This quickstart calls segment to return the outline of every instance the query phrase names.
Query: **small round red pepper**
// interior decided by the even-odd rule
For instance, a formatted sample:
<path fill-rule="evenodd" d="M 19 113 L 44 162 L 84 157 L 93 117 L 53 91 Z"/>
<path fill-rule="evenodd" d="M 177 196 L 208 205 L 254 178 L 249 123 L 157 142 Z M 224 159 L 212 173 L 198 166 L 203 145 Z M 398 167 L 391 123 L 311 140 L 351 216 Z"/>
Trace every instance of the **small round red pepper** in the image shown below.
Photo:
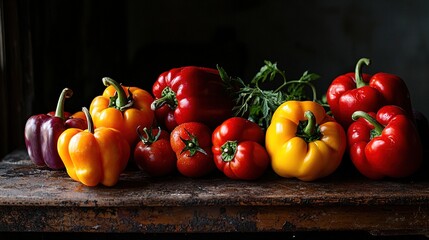
<path fill-rule="evenodd" d="M 140 126 L 137 129 L 137 133 L 141 141 L 138 142 L 134 149 L 133 155 L 134 157 L 133 159 L 138 168 L 151 176 L 164 176 L 173 173 L 177 169 L 176 166 L 177 160 L 175 152 L 172 150 L 170 142 L 170 135 L 167 131 L 160 128 L 156 129 L 157 128 L 147 129 L 146 127 L 142 130 Z"/>
<path fill-rule="evenodd" d="M 259 125 L 244 118 L 240 117 L 233 117 L 226 120 L 213 131 L 212 136 L 212 150 L 216 167 L 228 177 L 232 179 L 253 180 L 258 178 L 263 175 L 270 163 L 270 159 L 264 145 L 265 133 Z"/>
<path fill-rule="evenodd" d="M 195 178 L 204 177 L 208 175 L 216 168 L 213 159 L 213 155 L 210 150 L 212 145 L 211 138 L 212 130 L 206 125 L 199 122 L 187 122 L 179 125 L 172 130 L 170 134 L 170 143 L 172 150 L 176 153 L 177 161 L 177 171 L 184 176 Z"/>
<path fill-rule="evenodd" d="M 410 176 L 418 170 L 422 162 L 422 147 L 419 135 L 416 127 L 413 121 L 402 108 L 392 105 L 383 106 L 377 113 L 368 113 L 361 111 L 356 111 L 352 116 L 355 121 L 350 126 L 348 130 L 348 140 L 350 157 L 357 170 L 370 179 L 380 179 L 386 177 L 398 178 Z"/>

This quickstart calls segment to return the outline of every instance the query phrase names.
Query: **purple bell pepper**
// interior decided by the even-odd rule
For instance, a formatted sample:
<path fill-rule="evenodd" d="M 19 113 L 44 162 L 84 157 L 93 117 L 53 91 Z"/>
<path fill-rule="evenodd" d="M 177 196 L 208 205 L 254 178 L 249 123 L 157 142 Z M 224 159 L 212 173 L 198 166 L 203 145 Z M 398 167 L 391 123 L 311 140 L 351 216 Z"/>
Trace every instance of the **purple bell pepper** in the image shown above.
<path fill-rule="evenodd" d="M 61 133 L 70 127 L 74 127 L 82 129 L 86 129 L 87 126 L 86 121 L 80 118 L 72 118 L 70 113 L 64 111 L 64 103 L 66 98 L 70 98 L 73 94 L 72 89 L 65 88 L 61 93 L 57 104 L 56 111 L 45 114 L 40 114 L 32 116 L 26 122 L 24 133 L 26 148 L 30 158 L 37 166 L 46 166 L 51 169 L 57 170 L 65 168 L 64 164 L 59 156 L 57 149 L 57 142 Z"/>

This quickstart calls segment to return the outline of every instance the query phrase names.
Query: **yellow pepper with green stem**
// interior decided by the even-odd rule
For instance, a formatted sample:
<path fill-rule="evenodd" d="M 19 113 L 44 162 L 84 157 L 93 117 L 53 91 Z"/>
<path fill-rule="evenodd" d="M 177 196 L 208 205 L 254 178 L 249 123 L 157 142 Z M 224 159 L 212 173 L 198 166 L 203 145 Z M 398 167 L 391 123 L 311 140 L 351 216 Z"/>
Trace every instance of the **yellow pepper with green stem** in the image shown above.
<path fill-rule="evenodd" d="M 304 181 L 311 181 L 325 177 L 331 174 L 337 169 L 341 162 L 346 148 L 346 136 L 344 128 L 326 113 L 322 105 L 312 101 L 286 101 L 278 107 L 274 113 L 266 133 L 266 148 L 271 158 L 272 167 L 275 173 L 282 177 L 289 178 L 297 178 Z"/>

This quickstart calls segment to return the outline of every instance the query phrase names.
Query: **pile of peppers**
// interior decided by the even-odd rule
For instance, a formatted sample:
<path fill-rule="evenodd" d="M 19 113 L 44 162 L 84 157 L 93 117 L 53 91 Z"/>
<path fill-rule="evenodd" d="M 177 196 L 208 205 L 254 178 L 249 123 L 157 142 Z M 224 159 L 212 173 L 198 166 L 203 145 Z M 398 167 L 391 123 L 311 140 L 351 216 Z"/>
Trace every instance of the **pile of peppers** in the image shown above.
<path fill-rule="evenodd" d="M 429 131 L 428 121 L 424 115 L 412 108 L 410 93 L 404 81 L 396 75 L 382 72 L 371 75 L 362 73 L 363 66 L 371 64 L 369 59 L 363 58 L 356 63 L 355 72 L 341 74 L 330 83 L 326 93 L 327 104 L 310 99 L 286 100 L 277 107 L 266 130 L 248 118 L 233 115 L 233 110 L 238 103 L 233 100 L 231 89 L 221 78 L 217 69 L 193 66 L 174 68 L 164 72 L 156 79 L 150 92 L 135 86 L 125 86 L 108 77 L 101 79 L 105 87 L 102 95 L 94 97 L 89 106 L 73 114 L 64 111 L 65 99 L 70 98 L 74 92 L 67 88 L 62 91 L 55 111 L 30 117 L 25 126 L 25 142 L 29 156 L 35 165 L 54 170 L 65 170 L 70 178 L 92 188 L 97 185 L 112 186 L 117 185 L 121 175 L 136 157 L 138 168 L 152 176 L 165 176 L 192 165 L 185 159 L 192 157 L 185 150 L 191 141 L 182 136 L 187 136 L 191 139 L 204 134 L 205 144 L 194 141 L 193 146 L 204 148 L 205 159 L 209 158 L 209 169 L 215 168 L 232 180 L 256 180 L 270 170 L 280 177 L 298 179 L 304 181 L 314 181 L 332 175 L 347 156 L 361 175 L 374 180 L 386 178 L 402 178 L 411 176 L 421 169 L 427 156 L 428 142 L 425 137 Z M 143 141 L 141 129 L 156 129 L 157 135 L 147 134 L 151 141 Z M 191 176 L 207 175 L 199 170 Z M 204 126 L 204 133 L 198 130 L 197 125 Z M 178 165 L 178 156 L 186 155 Z M 169 156 L 168 166 L 162 157 Z M 178 143 L 184 145 L 172 152 L 173 147 L 177 148 Z M 140 153 L 144 148 L 145 160 Z"/>
<path fill-rule="evenodd" d="M 341 75 L 334 79 L 327 91 L 327 100 L 335 120 L 341 124 L 347 132 L 348 144 L 348 153 L 356 169 L 363 175 L 371 179 L 381 179 L 385 177 L 396 178 L 409 177 L 418 171 L 423 161 L 423 149 L 428 147 L 424 137 L 418 133 L 427 128 L 428 123 L 417 119 L 412 108 L 410 94 L 405 82 L 398 76 L 388 73 L 380 72 L 373 75 L 365 74 L 361 71 L 363 64 L 370 65 L 370 59 L 362 58 L 356 64 L 355 72 Z M 427 145 L 422 147 L 422 142 Z M 421 129 L 417 129 L 419 125 Z"/>

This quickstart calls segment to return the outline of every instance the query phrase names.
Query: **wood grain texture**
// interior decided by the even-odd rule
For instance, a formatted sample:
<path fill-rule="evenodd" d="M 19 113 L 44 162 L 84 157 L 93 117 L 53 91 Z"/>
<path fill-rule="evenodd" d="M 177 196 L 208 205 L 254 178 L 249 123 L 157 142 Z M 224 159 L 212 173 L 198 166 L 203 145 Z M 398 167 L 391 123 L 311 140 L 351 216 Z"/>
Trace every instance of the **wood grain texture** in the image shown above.
<path fill-rule="evenodd" d="M 313 182 L 304 182 L 294 179 L 281 178 L 270 172 L 257 181 L 233 181 L 219 174 L 200 179 L 191 179 L 178 175 L 159 178 L 152 178 L 137 170 L 130 169 L 123 173 L 118 184 L 113 187 L 86 187 L 68 177 L 65 171 L 55 171 L 33 165 L 24 151 L 19 151 L 5 157 L 0 164 L 0 215 L 0 231 L 73 232 L 145 232 L 149 233 L 204 232 L 239 232 L 322 231 L 367 231 L 374 234 L 429 234 L 429 182 L 425 179 L 420 179 L 372 181 L 358 176 L 348 177 L 341 175 Z"/>

